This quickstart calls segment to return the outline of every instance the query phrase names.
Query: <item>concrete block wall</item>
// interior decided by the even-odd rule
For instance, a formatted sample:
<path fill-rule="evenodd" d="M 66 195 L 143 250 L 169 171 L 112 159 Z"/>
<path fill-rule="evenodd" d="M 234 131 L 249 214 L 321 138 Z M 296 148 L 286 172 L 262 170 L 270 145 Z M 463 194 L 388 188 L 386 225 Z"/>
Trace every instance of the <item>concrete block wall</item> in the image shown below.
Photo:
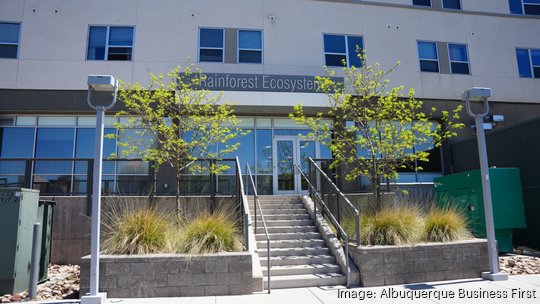
<path fill-rule="evenodd" d="M 262 291 L 262 277 L 253 278 L 253 258 L 251 252 L 235 252 L 233 253 L 221 253 L 198 256 L 176 254 L 128 255 L 102 255 L 100 261 L 100 292 L 107 292 L 108 297 L 113 298 L 201 296 L 250 294 L 256 291 Z M 90 266 L 90 257 L 86 256 L 81 259 L 80 296 L 86 294 L 89 290 Z"/>
<path fill-rule="evenodd" d="M 481 277 L 481 272 L 489 271 L 487 241 L 483 239 L 472 239 L 447 243 L 425 243 L 413 245 L 399 246 L 349 246 L 349 253 L 353 260 L 360 270 L 360 282 L 362 286 L 366 287 L 448 280 Z"/>

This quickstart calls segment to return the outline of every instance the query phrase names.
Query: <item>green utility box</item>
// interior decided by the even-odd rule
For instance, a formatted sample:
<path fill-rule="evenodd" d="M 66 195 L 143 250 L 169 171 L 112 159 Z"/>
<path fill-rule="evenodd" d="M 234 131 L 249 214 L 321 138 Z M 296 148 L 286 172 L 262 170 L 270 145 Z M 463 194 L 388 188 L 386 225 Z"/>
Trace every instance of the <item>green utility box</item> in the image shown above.
<path fill-rule="evenodd" d="M 498 243 L 499 252 L 513 252 L 512 236 L 514 228 L 522 228 L 526 227 L 523 203 L 522 190 L 520 176 L 518 168 L 489 168 L 490 176 L 495 229 L 496 238 Z M 450 204 L 455 206 L 465 211 L 470 222 L 469 226 L 476 237 L 486 238 L 486 228 L 482 188 L 480 169 L 466 172 L 444 176 L 434 179 L 435 200 L 437 206 L 442 206 Z"/>
<path fill-rule="evenodd" d="M 19 293 L 28 289 L 32 247 L 33 226 L 36 221 L 38 207 L 39 191 L 30 189 L 16 188 L 5 188 L 0 191 L 0 225 L 2 249 L 0 251 L 0 294 L 10 294 Z"/>
<path fill-rule="evenodd" d="M 48 201 L 40 200 L 38 206 L 37 217 L 36 221 L 42 225 L 42 233 L 40 255 L 39 269 L 38 278 L 38 282 L 42 282 L 48 280 L 48 269 L 50 258 L 52 239 L 52 232 L 53 210 L 55 203 L 54 201 Z"/>

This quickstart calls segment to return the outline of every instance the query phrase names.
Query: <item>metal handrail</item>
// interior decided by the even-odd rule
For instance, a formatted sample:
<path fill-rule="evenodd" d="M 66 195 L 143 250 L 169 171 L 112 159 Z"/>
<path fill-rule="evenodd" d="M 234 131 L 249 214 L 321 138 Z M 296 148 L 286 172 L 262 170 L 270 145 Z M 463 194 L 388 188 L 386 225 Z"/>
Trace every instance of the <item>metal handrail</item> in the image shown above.
<path fill-rule="evenodd" d="M 349 208 L 353 211 L 355 218 L 355 228 L 356 240 L 359 244 L 360 242 L 360 216 L 359 212 L 349 200 L 341 191 L 335 184 L 327 175 L 316 163 L 310 156 L 308 160 L 316 169 L 321 175 L 334 189 L 337 193 L 343 200 Z M 297 166 L 300 171 L 301 172 L 302 172 L 298 166 Z"/>
<path fill-rule="evenodd" d="M 237 180 L 239 187 L 239 191 L 238 193 L 239 199 L 242 205 L 243 211 L 243 228 L 245 245 L 247 251 L 250 251 L 249 232 L 249 222 L 250 218 L 249 211 L 249 207 L 248 203 L 246 199 L 244 199 L 244 195 L 245 191 L 244 186 L 242 179 L 241 168 L 240 162 L 238 156 L 235 159 L 236 163 L 237 175 Z"/>
<path fill-rule="evenodd" d="M 250 169 L 249 164 L 246 164 L 246 170 L 253 189 L 254 203 L 254 227 L 255 235 L 257 232 L 257 207 L 260 213 L 263 225 L 266 238 L 267 246 L 267 274 L 268 280 L 267 278 L 268 293 L 271 293 L 271 263 L 270 256 L 271 258 L 270 251 L 270 238 L 262 209 L 260 205 L 259 199 L 257 191 L 253 177 Z"/>

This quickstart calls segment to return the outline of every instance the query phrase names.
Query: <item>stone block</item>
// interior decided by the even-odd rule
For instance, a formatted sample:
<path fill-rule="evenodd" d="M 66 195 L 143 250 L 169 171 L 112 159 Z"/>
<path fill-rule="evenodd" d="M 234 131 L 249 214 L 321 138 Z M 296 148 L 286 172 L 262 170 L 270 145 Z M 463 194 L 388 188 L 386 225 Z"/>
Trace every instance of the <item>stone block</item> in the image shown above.
<path fill-rule="evenodd" d="M 414 283 L 425 282 L 426 281 L 426 277 L 425 272 L 420 272 L 416 273 L 409 273 L 404 275 L 404 280 L 406 284 Z"/>
<path fill-rule="evenodd" d="M 421 261 L 415 262 L 415 272 L 427 272 L 434 271 L 435 269 L 433 260 L 428 260 L 424 261 Z"/>
<path fill-rule="evenodd" d="M 217 273 L 216 278 L 218 286 L 219 285 L 220 285 L 241 284 L 242 282 L 240 273 Z"/>
<path fill-rule="evenodd" d="M 113 288 L 117 288 L 118 287 L 117 282 L 117 276 L 106 276 L 100 275 L 99 282 L 99 287 L 105 289 Z"/>
<path fill-rule="evenodd" d="M 128 288 L 110 288 L 112 289 L 107 289 L 107 297 L 112 298 L 128 298 L 130 295 L 130 289 Z"/>
<path fill-rule="evenodd" d="M 201 274 L 196 273 L 192 274 L 192 285 L 195 286 L 201 286 L 216 285 L 216 274 L 209 274 L 203 273 Z"/>
<path fill-rule="evenodd" d="M 131 275 L 144 274 L 150 274 L 154 273 L 154 263 L 150 263 L 146 262 L 147 263 L 131 263 L 130 267 L 131 267 L 130 273 Z"/>
<path fill-rule="evenodd" d="M 205 262 L 203 261 L 190 261 L 183 266 L 185 267 L 184 269 L 180 268 L 179 271 L 179 272 L 184 273 L 205 273 Z"/>
<path fill-rule="evenodd" d="M 189 287 L 181 287 L 179 288 L 181 297 L 188 297 L 203 296 L 205 295 L 205 291 L 204 286 L 191 286 Z"/>
<path fill-rule="evenodd" d="M 141 285 L 143 287 L 150 287 L 167 286 L 168 284 L 168 276 L 169 275 L 160 273 L 161 274 L 145 274 L 143 275 L 143 279 Z"/>
<path fill-rule="evenodd" d="M 237 263 L 229 263 L 228 267 L 228 271 L 231 272 L 245 272 L 252 271 L 252 265 L 251 261 L 241 261 Z"/>
<path fill-rule="evenodd" d="M 142 275 L 131 275 L 127 276 L 119 276 L 118 279 L 118 283 L 117 283 L 119 288 L 137 288 L 141 287 L 142 279 Z"/>
<path fill-rule="evenodd" d="M 362 263 L 373 265 L 379 265 L 384 263 L 384 255 L 380 254 L 365 254 L 360 257 L 360 258 L 362 261 Z"/>
<path fill-rule="evenodd" d="M 425 275 L 426 282 L 442 281 L 445 280 L 445 272 L 443 271 L 435 271 L 431 272 L 426 272 Z"/>
<path fill-rule="evenodd" d="M 403 257 L 400 250 L 398 249 L 392 252 L 388 252 L 384 253 L 384 262 L 385 264 L 389 263 L 393 263 L 393 264 L 402 262 L 403 261 Z"/>
<path fill-rule="evenodd" d="M 179 297 L 180 295 L 180 288 L 176 286 L 162 286 L 160 287 L 155 287 L 154 290 L 154 296 L 157 297 Z"/>
<path fill-rule="evenodd" d="M 456 269 L 449 271 L 445 271 L 445 279 L 447 280 L 451 280 L 462 279 L 463 277 L 463 271 L 461 270 L 457 270 Z"/>
<path fill-rule="evenodd" d="M 204 286 L 205 294 L 205 296 L 212 296 L 229 295 L 229 286 L 227 285 L 217 285 L 213 286 Z"/>
<path fill-rule="evenodd" d="M 405 277 L 407 275 L 403 274 L 397 274 L 395 275 L 385 275 L 384 278 L 384 284 L 387 285 L 392 285 L 403 284 L 406 282 Z"/>
<path fill-rule="evenodd" d="M 361 283 L 363 287 L 367 287 L 384 286 L 385 284 L 385 277 L 383 276 L 378 276 L 372 275 L 374 276 L 361 276 Z"/>
<path fill-rule="evenodd" d="M 166 277 L 168 277 L 168 285 L 171 286 L 187 286 L 191 285 L 191 274 L 170 274 Z"/>
<path fill-rule="evenodd" d="M 255 291 L 260 291 L 258 290 L 253 290 L 251 285 L 245 284 L 241 284 L 237 285 L 229 285 L 229 295 L 237 295 L 250 294 L 254 292 Z"/>
<path fill-rule="evenodd" d="M 116 275 L 129 275 L 130 273 L 130 264 L 128 263 L 106 263 L 104 269 L 104 274 L 111 275 L 109 274 Z"/>
<path fill-rule="evenodd" d="M 452 270 L 454 267 L 454 261 L 450 259 L 451 260 L 443 259 L 438 259 L 440 260 L 435 260 L 434 265 L 434 270 L 437 271 L 443 271 Z"/>
<path fill-rule="evenodd" d="M 228 264 L 230 264 L 226 261 L 220 260 L 215 260 L 206 261 L 205 264 L 205 272 L 208 273 L 223 273 L 228 272 Z"/>

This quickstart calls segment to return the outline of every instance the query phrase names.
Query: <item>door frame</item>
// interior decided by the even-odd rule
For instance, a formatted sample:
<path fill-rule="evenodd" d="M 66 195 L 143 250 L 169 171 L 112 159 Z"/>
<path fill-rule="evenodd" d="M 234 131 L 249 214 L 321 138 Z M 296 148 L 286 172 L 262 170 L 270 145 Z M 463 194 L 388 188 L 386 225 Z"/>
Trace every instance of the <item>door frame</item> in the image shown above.
<path fill-rule="evenodd" d="M 278 190 L 278 175 L 277 164 L 278 160 L 277 149 L 277 141 L 291 141 L 293 145 L 293 164 L 300 164 L 300 142 L 308 141 L 315 145 L 315 159 L 320 155 L 320 147 L 318 142 L 313 139 L 305 138 L 301 138 L 295 135 L 277 135 L 272 137 L 272 146 L 273 186 L 273 194 L 276 195 L 301 194 L 309 192 L 306 190 L 301 190 L 301 181 L 302 177 L 293 165 L 293 179 L 294 185 L 293 190 Z"/>

